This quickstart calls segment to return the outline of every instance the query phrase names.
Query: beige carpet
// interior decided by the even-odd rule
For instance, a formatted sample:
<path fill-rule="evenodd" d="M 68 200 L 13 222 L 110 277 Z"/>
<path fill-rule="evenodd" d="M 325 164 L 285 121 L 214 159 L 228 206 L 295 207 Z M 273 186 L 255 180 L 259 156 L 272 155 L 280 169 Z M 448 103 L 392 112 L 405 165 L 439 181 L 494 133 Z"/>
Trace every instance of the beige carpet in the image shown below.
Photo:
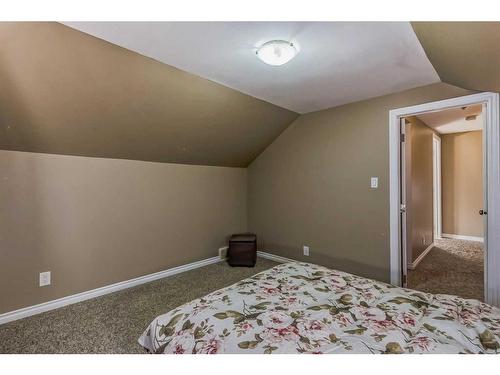
<path fill-rule="evenodd" d="M 409 270 L 408 275 L 408 286 L 409 288 L 431 293 L 451 294 L 463 297 L 484 300 L 484 257 L 483 244 L 478 242 L 450 239 L 435 240 L 435 245 L 423 260 L 420 262 L 415 270 Z"/>
<path fill-rule="evenodd" d="M 210 265 L 139 286 L 16 321 L 0 326 L 0 353 L 145 353 L 137 342 L 138 338 L 155 317 L 185 303 L 272 267 L 277 263 L 259 257 L 255 268 L 233 268 L 224 263 Z"/>

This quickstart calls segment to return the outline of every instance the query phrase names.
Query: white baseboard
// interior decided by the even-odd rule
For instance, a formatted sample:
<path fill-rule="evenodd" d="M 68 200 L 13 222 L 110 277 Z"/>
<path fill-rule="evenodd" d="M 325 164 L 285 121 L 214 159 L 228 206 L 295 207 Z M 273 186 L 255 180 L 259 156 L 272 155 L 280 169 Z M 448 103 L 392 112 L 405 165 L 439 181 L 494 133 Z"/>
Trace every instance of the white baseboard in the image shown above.
<path fill-rule="evenodd" d="M 0 325 L 16 320 L 48 311 L 72 304 L 90 299 L 153 281 L 180 273 L 197 268 L 223 261 L 217 256 L 213 257 L 158 272 L 117 283 L 80 293 L 64 297 L 54 300 L 32 306 L 0 314 Z"/>
<path fill-rule="evenodd" d="M 197 268 L 223 261 L 218 255 L 210 258 L 147 275 L 83 292 L 35 305 L 12 311 L 6 313 L 0 314 L 0 325 L 27 317 L 31 316 L 90 299 L 136 286 Z M 295 260 L 283 257 L 266 252 L 258 251 L 258 256 L 281 263 L 294 262 Z M 219 251 L 220 253 L 228 247 L 221 247 Z"/>
<path fill-rule="evenodd" d="M 280 263 L 297 262 L 297 260 L 292 260 L 294 259 L 287 258 L 273 254 L 267 252 L 261 251 L 257 251 L 257 255 L 263 258 L 264 258 L 275 261 Z"/>
<path fill-rule="evenodd" d="M 431 243 L 413 262 L 408 264 L 408 268 L 414 270 L 417 266 L 430 251 L 435 245 L 434 243 Z"/>
<path fill-rule="evenodd" d="M 452 234 L 448 234 L 442 233 L 442 237 L 444 238 L 457 239 L 473 241 L 478 242 L 484 242 L 484 238 L 483 237 L 471 236 L 460 235 Z"/>

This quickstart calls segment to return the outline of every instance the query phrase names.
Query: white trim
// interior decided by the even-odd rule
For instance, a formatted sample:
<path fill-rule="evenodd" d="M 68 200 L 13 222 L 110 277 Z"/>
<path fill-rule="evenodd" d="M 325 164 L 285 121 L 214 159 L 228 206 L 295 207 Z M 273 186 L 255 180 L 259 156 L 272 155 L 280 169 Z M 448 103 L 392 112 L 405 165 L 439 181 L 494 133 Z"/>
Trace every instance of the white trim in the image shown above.
<path fill-rule="evenodd" d="M 444 238 L 456 239 L 472 241 L 479 242 L 484 242 L 484 238 L 482 237 L 474 236 L 470 236 L 453 234 L 449 234 L 443 233 L 442 236 Z"/>
<path fill-rule="evenodd" d="M 390 177 L 389 181 L 390 201 L 390 237 L 389 241 L 390 249 L 390 282 L 395 285 L 402 286 L 402 269 L 401 265 L 402 259 L 402 255 L 400 249 L 402 245 L 400 236 L 401 230 L 400 215 L 401 203 L 401 199 L 399 191 L 400 187 L 400 183 L 399 179 L 400 173 L 400 131 L 400 117 L 392 111 L 389 111 L 389 131 Z"/>
<path fill-rule="evenodd" d="M 436 244 L 433 243 L 429 245 L 413 262 L 408 264 L 408 268 L 414 270 L 417 266 Z"/>
<path fill-rule="evenodd" d="M 270 253 L 262 251 L 257 251 L 257 255 L 263 258 L 264 258 L 275 261 L 281 263 L 296 262 L 299 260 L 295 260 L 288 258 L 287 258 Z"/>
<path fill-rule="evenodd" d="M 433 132 L 433 219 L 434 221 L 433 226 L 434 234 L 433 232 L 434 239 L 440 239 L 442 236 L 442 198 L 441 163 L 441 138 L 434 133 Z M 435 143 L 436 147 L 434 147 Z"/>
<path fill-rule="evenodd" d="M 158 272 L 117 283 L 65 297 L 28 307 L 0 314 L 0 325 L 16 320 L 48 311 L 111 293 L 160 279 L 190 270 L 216 263 L 221 262 L 221 259 L 217 256 Z"/>
<path fill-rule="evenodd" d="M 399 118 L 407 116 L 416 115 L 425 112 L 436 111 L 444 109 L 481 103 L 485 104 L 485 128 L 483 134 L 484 138 L 485 166 L 485 206 L 488 214 L 484 216 L 485 224 L 485 302 L 494 305 L 500 306 L 500 272 L 496 272 L 500 267 L 500 140 L 499 117 L 499 97 L 497 93 L 486 92 L 397 109 L 389 110 L 389 140 L 390 170 L 389 189 L 390 211 L 390 279 L 392 284 L 401 285 L 400 216 L 400 196 L 399 192 L 400 180 L 399 170 L 400 154 L 400 143 Z"/>
<path fill-rule="evenodd" d="M 486 255 L 485 264 L 485 292 L 486 296 L 485 301 L 493 305 L 500 306 L 500 268 L 500 135 L 499 112 L 499 94 L 490 94 L 485 104 L 487 109 L 486 113 L 485 129 L 483 136 L 485 148 L 485 195 L 484 199 L 488 214 L 483 216 L 485 223 L 485 235 L 484 233 Z"/>
<path fill-rule="evenodd" d="M 401 235 L 400 239 L 401 257 L 401 263 L 402 267 L 401 271 L 402 279 L 401 286 L 406 288 L 408 280 L 408 259 L 412 252 L 412 246 L 411 231 L 408 231 L 408 222 L 411 222 L 411 203 L 412 191 L 411 186 L 407 182 L 407 177 L 411 175 L 411 159 L 406 158 L 412 153 L 410 137 L 411 132 L 407 132 L 407 120 L 401 117 L 399 120 L 399 137 L 405 137 L 403 138 L 409 142 L 403 142 L 399 143 L 401 157 L 400 162 L 400 172 L 402 176 L 400 190 L 401 194 L 400 207 L 405 209 L 400 209 L 401 214 L 400 219 L 400 231 Z"/>

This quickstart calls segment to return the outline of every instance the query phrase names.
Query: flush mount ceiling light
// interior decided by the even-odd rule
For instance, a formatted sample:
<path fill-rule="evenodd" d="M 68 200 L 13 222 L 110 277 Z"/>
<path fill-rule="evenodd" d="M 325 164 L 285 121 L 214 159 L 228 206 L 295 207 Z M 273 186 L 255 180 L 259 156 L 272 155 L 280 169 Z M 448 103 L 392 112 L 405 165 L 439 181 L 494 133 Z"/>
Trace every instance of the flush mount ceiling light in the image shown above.
<path fill-rule="evenodd" d="M 273 40 L 263 44 L 256 52 L 257 55 L 260 60 L 269 65 L 275 66 L 279 66 L 285 64 L 295 57 L 298 52 L 295 46 L 291 42 L 280 40 Z"/>

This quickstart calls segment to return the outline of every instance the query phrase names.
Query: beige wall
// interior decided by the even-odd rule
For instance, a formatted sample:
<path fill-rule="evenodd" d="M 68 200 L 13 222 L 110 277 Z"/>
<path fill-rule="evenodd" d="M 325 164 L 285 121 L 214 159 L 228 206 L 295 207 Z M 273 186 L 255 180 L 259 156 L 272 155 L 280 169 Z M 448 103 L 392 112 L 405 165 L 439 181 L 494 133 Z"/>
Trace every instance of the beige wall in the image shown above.
<path fill-rule="evenodd" d="M 414 262 L 433 241 L 433 137 L 434 131 L 416 117 L 409 117 L 406 129 L 407 133 L 407 185 L 407 256 L 408 262 Z"/>
<path fill-rule="evenodd" d="M 0 149 L 46 153 L 167 162 L 188 164 L 245 167 L 296 118 L 297 114 L 216 83 L 183 71 L 54 22 L 37 22 L 25 23 L 0 22 Z"/>
<path fill-rule="evenodd" d="M 431 22 L 412 22 L 413 28 L 426 54 L 442 81 L 462 87 L 475 90 L 500 92 L 500 50 L 497 43 L 500 38 L 500 22 Z"/>
<path fill-rule="evenodd" d="M 465 90 L 443 83 L 440 83 L 300 116 L 249 166 L 248 187 L 249 230 L 256 232 L 259 237 L 260 248 L 284 256 L 318 263 L 389 282 L 389 189 L 388 114 L 391 109 L 468 94 Z M 370 189 L 370 176 L 380 176 L 379 189 Z M 311 246 L 311 257 L 301 256 L 303 244 Z"/>
<path fill-rule="evenodd" d="M 483 154 L 482 131 L 467 132 L 442 135 L 442 195 L 443 233 L 471 236 L 483 237 L 483 217 L 478 214 L 479 209 L 484 208 L 483 197 Z"/>
<path fill-rule="evenodd" d="M 246 170 L 241 168 L 211 167 L 30 153 L 11 151 L 0 151 L 0 313 L 50 300 L 166 269 L 217 255 L 217 249 L 226 244 L 227 235 L 246 229 Z M 38 288 L 38 273 L 49 269 L 52 273 L 52 286 Z"/>

